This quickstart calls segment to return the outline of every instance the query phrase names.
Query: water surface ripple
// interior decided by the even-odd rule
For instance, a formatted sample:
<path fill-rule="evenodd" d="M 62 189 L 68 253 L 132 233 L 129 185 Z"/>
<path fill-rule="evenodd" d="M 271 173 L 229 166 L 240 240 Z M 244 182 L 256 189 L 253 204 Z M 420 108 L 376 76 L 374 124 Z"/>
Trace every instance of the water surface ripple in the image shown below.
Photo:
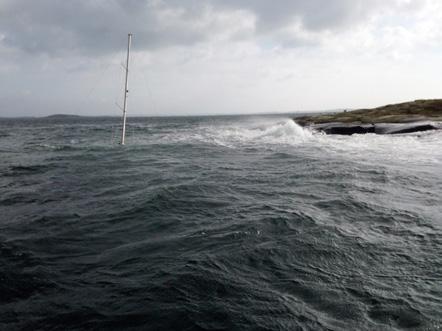
<path fill-rule="evenodd" d="M 0 125 L 0 328 L 10 330 L 33 329 L 249 330 L 442 330 L 442 134 L 438 132 L 391 136 L 357 135 L 349 137 L 327 136 L 303 130 L 287 117 L 241 117 L 145 118 L 130 119 L 126 147 L 116 145 L 117 118 L 43 119 L 2 119 Z"/>

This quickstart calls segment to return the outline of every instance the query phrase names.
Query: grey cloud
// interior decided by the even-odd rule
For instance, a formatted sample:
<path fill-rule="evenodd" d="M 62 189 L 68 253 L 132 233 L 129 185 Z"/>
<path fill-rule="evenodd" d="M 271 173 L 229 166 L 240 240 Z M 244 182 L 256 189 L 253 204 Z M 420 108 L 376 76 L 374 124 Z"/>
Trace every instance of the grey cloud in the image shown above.
<path fill-rule="evenodd" d="M 37 0 L 33 1 L 23 0 L 0 0 L 0 35 L 4 35 L 2 41 L 6 46 L 19 49 L 25 52 L 32 53 L 62 54 L 67 52 L 96 53 L 108 53 L 120 49 L 122 37 L 128 32 L 136 33 L 138 44 L 145 48 L 155 48 L 171 45 L 190 44 L 204 39 L 206 33 L 195 28 L 189 23 L 187 28 L 182 28 L 188 18 L 184 17 L 184 13 L 177 8 L 169 8 L 155 1 L 139 0 L 86 0 L 71 1 L 53 0 Z"/>
<path fill-rule="evenodd" d="M 309 31 L 333 30 L 348 27 L 369 17 L 375 12 L 384 8 L 394 6 L 397 1 L 389 0 L 282 0 L 276 1 L 260 0 L 78 0 L 0 0 L 0 35 L 4 35 L 0 41 L 7 47 L 18 49 L 27 53 L 63 54 L 67 53 L 96 54 L 107 54 L 121 49 L 121 40 L 126 32 L 130 31 L 136 34 L 138 48 L 149 49 L 178 45 L 189 45 L 209 39 L 213 36 L 215 27 L 204 21 L 207 11 L 227 13 L 234 10 L 246 11 L 256 17 L 255 34 L 270 34 L 296 22 Z"/>
<path fill-rule="evenodd" d="M 306 29 L 311 30 L 335 29 L 347 26 L 365 19 L 380 9 L 397 6 L 397 2 L 393 0 L 286 0 L 271 1 L 265 0 L 244 0 L 240 1 L 232 0 L 212 0 L 219 6 L 226 6 L 239 9 L 246 9 L 251 11 L 258 17 L 258 30 L 264 31 L 281 28 L 294 21 L 300 21 Z"/>

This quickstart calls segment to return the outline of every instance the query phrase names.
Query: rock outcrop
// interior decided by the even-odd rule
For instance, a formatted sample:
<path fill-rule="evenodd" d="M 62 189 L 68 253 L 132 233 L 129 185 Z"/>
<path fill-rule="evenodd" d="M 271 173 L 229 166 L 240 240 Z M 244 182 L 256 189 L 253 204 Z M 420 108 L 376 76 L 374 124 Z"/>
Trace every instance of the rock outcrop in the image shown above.
<path fill-rule="evenodd" d="M 399 134 L 419 132 L 442 129 L 442 124 L 434 122 L 415 122 L 417 123 L 397 124 L 391 123 L 369 124 L 330 123 L 326 124 L 318 124 L 309 126 L 314 130 L 324 132 L 328 134 L 347 135 L 373 133 L 380 134 Z"/>
<path fill-rule="evenodd" d="M 386 106 L 373 109 L 365 109 L 359 110 L 299 117 L 293 120 L 302 126 L 307 126 L 315 130 L 324 132 L 327 134 L 347 135 L 372 133 L 381 134 L 400 134 L 442 129 L 442 100 L 417 100 L 417 101 Z"/>

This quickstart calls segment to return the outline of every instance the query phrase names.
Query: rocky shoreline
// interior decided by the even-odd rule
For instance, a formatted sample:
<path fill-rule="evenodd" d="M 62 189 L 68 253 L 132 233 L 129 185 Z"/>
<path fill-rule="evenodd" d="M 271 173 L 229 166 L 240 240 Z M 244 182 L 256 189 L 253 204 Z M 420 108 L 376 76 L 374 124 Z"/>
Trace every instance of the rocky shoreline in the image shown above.
<path fill-rule="evenodd" d="M 347 111 L 310 116 L 305 116 L 294 118 L 295 122 L 304 127 L 308 127 L 314 130 L 323 132 L 327 134 L 347 135 L 373 133 L 376 134 L 400 134 L 442 129 L 442 100 L 419 100 L 411 102 L 385 106 L 372 109 L 364 109 L 351 111 Z"/>

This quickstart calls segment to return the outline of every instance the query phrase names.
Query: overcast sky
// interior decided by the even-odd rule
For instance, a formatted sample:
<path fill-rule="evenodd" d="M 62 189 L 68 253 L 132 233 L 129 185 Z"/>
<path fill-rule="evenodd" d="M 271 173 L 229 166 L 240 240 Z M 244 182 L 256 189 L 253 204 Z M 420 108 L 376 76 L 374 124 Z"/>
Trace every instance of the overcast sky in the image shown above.
<path fill-rule="evenodd" d="M 56 113 L 91 115 L 120 115 L 116 102 L 122 104 L 123 70 L 120 64 L 124 61 L 128 31 L 134 33 L 130 81 L 129 115 L 168 115 L 285 112 L 368 107 L 423 98 L 442 98 L 442 1 L 436 0 L 129 0 L 0 0 L 0 116 L 46 115 Z"/>

